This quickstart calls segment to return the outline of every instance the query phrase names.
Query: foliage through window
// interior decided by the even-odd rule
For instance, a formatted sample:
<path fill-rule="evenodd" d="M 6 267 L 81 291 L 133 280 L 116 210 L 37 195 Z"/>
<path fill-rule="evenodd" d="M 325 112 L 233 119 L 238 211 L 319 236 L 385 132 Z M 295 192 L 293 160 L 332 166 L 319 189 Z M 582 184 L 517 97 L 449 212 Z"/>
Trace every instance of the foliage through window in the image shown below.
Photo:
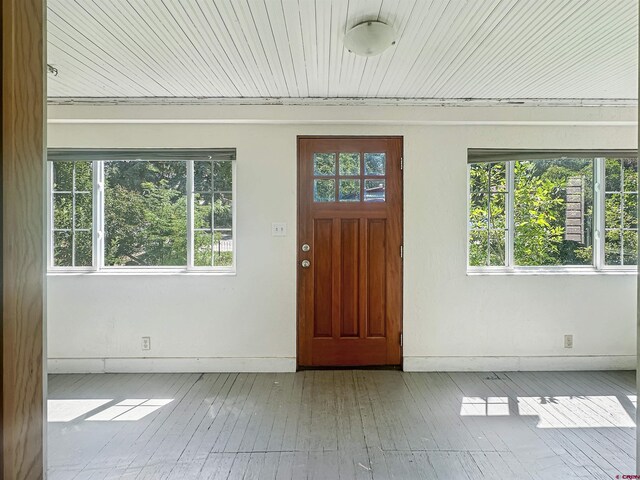
<path fill-rule="evenodd" d="M 468 262 L 470 267 L 499 267 L 506 268 L 529 267 L 591 266 L 598 268 L 637 264 L 638 234 L 637 214 L 638 192 L 638 167 L 636 158 L 566 157 L 551 158 L 547 155 L 537 161 L 528 155 L 526 159 L 495 162 L 478 162 L 469 164 Z"/>
<path fill-rule="evenodd" d="M 228 269 L 234 266 L 233 205 L 233 157 L 227 154 L 224 159 L 199 158 L 193 160 L 167 159 L 168 154 L 153 158 L 119 160 L 116 153 L 105 154 L 106 159 L 84 161 L 77 158 L 65 162 L 63 154 L 50 162 L 51 242 L 50 266 L 55 267 L 97 270 L 104 268 L 144 268 L 153 267 L 197 269 L 201 268 Z M 95 154 L 88 152 L 88 158 Z"/>

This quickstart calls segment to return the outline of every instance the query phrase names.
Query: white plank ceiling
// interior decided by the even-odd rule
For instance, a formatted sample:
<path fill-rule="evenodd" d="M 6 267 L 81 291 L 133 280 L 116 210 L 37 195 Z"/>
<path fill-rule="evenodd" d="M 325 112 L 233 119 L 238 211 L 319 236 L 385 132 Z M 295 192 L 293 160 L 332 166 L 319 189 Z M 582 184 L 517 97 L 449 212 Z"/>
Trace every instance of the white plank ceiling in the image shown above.
<path fill-rule="evenodd" d="M 627 0 L 48 0 L 48 60 L 59 72 L 48 76 L 49 97 L 109 97 L 318 98 L 496 99 L 637 99 L 638 1 Z M 372 19 L 388 22 L 398 33 L 398 43 L 377 58 L 363 58 L 346 51 L 343 45 L 344 32 L 357 23 Z"/>

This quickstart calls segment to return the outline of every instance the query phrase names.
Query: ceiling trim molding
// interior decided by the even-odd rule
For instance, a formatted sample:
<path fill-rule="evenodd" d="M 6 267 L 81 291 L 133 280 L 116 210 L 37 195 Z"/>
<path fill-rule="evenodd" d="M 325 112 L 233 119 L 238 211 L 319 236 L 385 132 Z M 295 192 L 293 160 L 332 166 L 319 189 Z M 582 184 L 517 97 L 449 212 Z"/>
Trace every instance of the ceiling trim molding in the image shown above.
<path fill-rule="evenodd" d="M 619 99 L 597 98 L 589 99 L 567 98 L 542 98 L 538 99 L 496 98 L 383 98 L 340 97 L 325 98 L 315 97 L 298 98 L 282 97 L 258 97 L 254 98 L 244 97 L 48 97 L 48 105 L 93 105 L 98 106 L 121 105 L 213 105 L 236 106 L 265 105 L 298 106 L 415 106 L 438 107 L 473 107 L 502 106 L 539 106 L 543 107 L 558 106 L 602 107 L 607 106 L 635 107 L 639 104 L 637 99 Z"/>
<path fill-rule="evenodd" d="M 88 125 L 95 124 L 205 124 L 278 125 L 371 125 L 420 126 L 578 126 L 601 127 L 634 127 L 638 126 L 638 121 L 586 121 L 564 120 L 553 121 L 547 120 L 534 120 L 528 121 L 508 120 L 504 121 L 494 120 L 479 121 L 473 120 L 318 120 L 290 119 L 283 120 L 275 119 L 195 119 L 169 118 L 161 119 L 139 118 L 112 118 L 108 119 L 100 118 L 49 118 L 47 124 L 84 124 Z"/>

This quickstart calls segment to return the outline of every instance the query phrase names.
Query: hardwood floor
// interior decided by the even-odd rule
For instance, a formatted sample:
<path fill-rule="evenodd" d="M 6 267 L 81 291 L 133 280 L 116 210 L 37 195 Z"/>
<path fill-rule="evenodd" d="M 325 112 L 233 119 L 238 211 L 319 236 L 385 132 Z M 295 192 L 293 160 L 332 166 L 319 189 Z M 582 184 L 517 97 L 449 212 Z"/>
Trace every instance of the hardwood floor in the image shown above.
<path fill-rule="evenodd" d="M 632 372 L 415 373 L 368 370 L 308 371 L 289 374 L 140 374 L 52 375 L 49 380 L 49 479 L 71 479 L 429 479 L 611 479 L 618 475 L 635 473 L 635 378 Z"/>

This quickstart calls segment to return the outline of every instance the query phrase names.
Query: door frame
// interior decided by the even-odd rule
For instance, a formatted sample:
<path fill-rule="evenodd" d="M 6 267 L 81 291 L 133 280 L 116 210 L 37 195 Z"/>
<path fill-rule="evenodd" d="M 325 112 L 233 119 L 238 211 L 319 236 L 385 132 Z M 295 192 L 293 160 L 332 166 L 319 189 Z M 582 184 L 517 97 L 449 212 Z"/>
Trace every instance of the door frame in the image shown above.
<path fill-rule="evenodd" d="M 301 186 L 300 156 L 301 152 L 300 145 L 301 140 L 314 139 L 393 139 L 400 140 L 400 160 L 401 164 L 399 181 L 400 185 L 400 195 L 401 201 L 400 205 L 401 221 L 400 235 L 404 246 L 404 174 L 403 170 L 404 144 L 404 135 L 296 135 L 296 142 L 296 236 L 296 340 L 296 370 L 312 368 L 342 368 L 340 367 L 308 367 L 300 365 L 301 333 L 301 274 L 299 266 L 301 253 L 300 225 L 302 221 L 300 208 Z M 401 261 L 400 292 L 400 308 L 398 324 L 400 335 L 400 368 L 403 368 L 404 351 L 402 339 L 404 327 L 404 261 L 402 257 Z"/>
<path fill-rule="evenodd" d="M 44 0 L 2 0 L 0 18 L 2 22 L 2 92 L 1 105 L 3 130 L 1 143 L 2 221 L 2 254 L 0 258 L 2 266 L 1 338 L 2 354 L 1 425 L 2 449 L 0 477 L 15 480 L 44 478 L 46 466 L 46 399 L 46 352 L 44 340 L 45 322 L 45 221 L 44 194 L 45 190 L 46 74 L 45 46 L 46 8 Z"/>

